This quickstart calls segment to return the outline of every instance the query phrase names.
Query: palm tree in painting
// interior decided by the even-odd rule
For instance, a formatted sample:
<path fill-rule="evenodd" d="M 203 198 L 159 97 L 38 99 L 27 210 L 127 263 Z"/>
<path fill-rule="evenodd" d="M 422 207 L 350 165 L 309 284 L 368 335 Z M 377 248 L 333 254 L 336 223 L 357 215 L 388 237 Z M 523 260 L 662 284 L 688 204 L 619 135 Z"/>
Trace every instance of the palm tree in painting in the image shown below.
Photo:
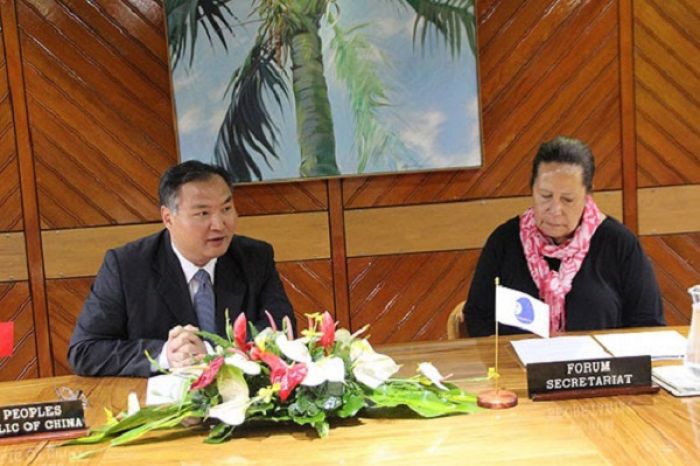
<path fill-rule="evenodd" d="M 254 43 L 242 64 L 234 71 L 229 84 L 230 102 L 217 138 L 214 157 L 215 162 L 230 171 L 238 181 L 249 181 L 254 177 L 263 179 L 256 159 L 260 158 L 269 165 L 271 157 L 277 157 L 278 129 L 269 112 L 269 105 L 280 105 L 291 94 L 295 102 L 296 127 L 301 159 L 299 171 L 302 177 L 338 175 L 332 114 L 324 72 L 322 43 L 319 29 L 324 22 L 331 27 L 334 35 L 330 45 L 338 78 L 346 87 L 354 115 L 356 144 L 359 156 L 358 173 L 362 172 L 368 161 L 388 150 L 396 138 L 377 118 L 377 109 L 387 104 L 386 91 L 373 64 L 368 57 L 369 42 L 361 35 L 361 26 L 345 30 L 338 25 L 341 0 L 251 0 L 250 17 L 260 18 Z M 178 66 L 188 56 L 191 65 L 198 34 L 203 30 L 211 43 L 217 37 L 226 48 L 226 32 L 233 34 L 247 19 L 236 17 L 228 6 L 232 0 L 166 0 L 169 46 L 173 67 Z M 455 57 L 460 53 L 463 35 L 467 37 L 471 52 L 476 53 L 474 0 L 386 0 L 405 5 L 415 12 L 413 33 L 414 41 L 424 45 L 428 34 L 437 34 Z"/>

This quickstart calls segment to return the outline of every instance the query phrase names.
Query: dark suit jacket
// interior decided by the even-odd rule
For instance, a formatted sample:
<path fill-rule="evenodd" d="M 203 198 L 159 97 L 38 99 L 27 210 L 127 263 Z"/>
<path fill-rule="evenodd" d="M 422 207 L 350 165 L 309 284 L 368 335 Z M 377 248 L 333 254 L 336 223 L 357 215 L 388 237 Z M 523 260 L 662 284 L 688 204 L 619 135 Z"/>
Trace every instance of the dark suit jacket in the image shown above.
<path fill-rule="evenodd" d="M 198 324 L 183 271 L 171 245 L 168 230 L 156 234 L 108 251 L 79 317 L 69 345 L 68 360 L 78 375 L 105 376 L 109 375 L 148 376 L 151 372 L 150 364 L 144 354 L 146 349 L 153 358 L 158 356 L 171 328 L 177 325 Z M 267 243 L 242 236 L 235 236 L 226 254 L 218 258 L 215 271 L 216 320 L 219 334 L 225 336 L 225 309 L 229 310 L 231 322 L 242 312 L 259 329 L 270 325 L 263 311 L 269 310 L 279 327 L 284 316 L 288 316 L 295 325 L 294 314 L 275 267 L 272 247 Z"/>

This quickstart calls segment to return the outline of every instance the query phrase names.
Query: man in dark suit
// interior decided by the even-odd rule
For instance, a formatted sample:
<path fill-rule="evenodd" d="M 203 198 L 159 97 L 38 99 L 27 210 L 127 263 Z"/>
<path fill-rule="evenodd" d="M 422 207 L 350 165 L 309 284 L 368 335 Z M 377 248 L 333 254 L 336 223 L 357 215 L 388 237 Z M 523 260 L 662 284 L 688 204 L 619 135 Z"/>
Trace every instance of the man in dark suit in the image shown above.
<path fill-rule="evenodd" d="M 170 168 L 161 176 L 159 192 L 164 230 L 121 247 L 108 251 L 79 317 L 69 346 L 68 359 L 77 374 L 99 376 L 113 375 L 148 376 L 154 369 L 143 353 L 147 350 L 164 367 L 176 368 L 189 365 L 212 348 L 195 333 L 201 329 L 225 335 L 225 312 L 227 308 L 232 321 L 242 312 L 260 330 L 269 324 L 264 311 L 270 312 L 279 327 L 285 315 L 295 324 L 294 314 L 275 267 L 272 247 L 266 243 L 234 234 L 237 221 L 231 178 L 223 169 L 194 161 L 188 161 Z"/>

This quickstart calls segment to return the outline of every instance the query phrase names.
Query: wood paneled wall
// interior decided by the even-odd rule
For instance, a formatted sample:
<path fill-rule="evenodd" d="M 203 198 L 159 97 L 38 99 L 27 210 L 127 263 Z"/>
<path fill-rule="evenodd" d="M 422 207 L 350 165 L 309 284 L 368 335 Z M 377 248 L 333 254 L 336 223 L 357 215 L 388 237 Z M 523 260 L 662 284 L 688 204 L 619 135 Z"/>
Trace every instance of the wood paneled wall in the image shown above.
<path fill-rule="evenodd" d="M 19 181 L 12 107 L 8 83 L 7 64 L 4 53 L 0 57 L 0 204 L 3 208 L 3 214 L 0 218 L 0 231 L 22 231 L 23 227 Z M 4 51 L 4 42 L 0 36 L 0 46 Z"/>
<path fill-rule="evenodd" d="M 539 143 L 560 133 L 587 140 L 597 157 L 596 196 L 605 210 L 637 229 L 656 268 L 669 323 L 688 323 L 690 304 L 685 288 L 700 281 L 700 103 L 700 5 L 689 0 L 591 0 L 576 2 L 560 0 L 477 0 L 479 70 L 483 137 L 483 165 L 477 169 L 242 186 L 236 189 L 236 205 L 243 217 L 240 231 L 275 244 L 280 274 L 302 323 L 303 313 L 330 309 L 342 325 L 355 329 L 370 323 L 373 342 L 445 339 L 447 313 L 465 297 L 481 247 L 490 229 L 528 206 L 529 165 Z M 16 352 L 12 358 L 0 360 L 0 380 L 69 373 L 65 358 L 69 336 L 105 249 L 158 229 L 157 181 L 161 171 L 178 160 L 162 6 L 157 0 L 0 0 L 3 52 L 0 58 L 0 205 L 0 319 L 16 321 Z"/>
<path fill-rule="evenodd" d="M 700 11 L 696 2 L 686 0 L 670 2 L 659 0 L 635 1 L 635 20 L 634 24 L 635 42 L 635 74 L 638 170 L 639 185 L 644 187 L 700 184 L 700 168 L 698 160 L 700 153 L 700 133 L 698 122 L 700 111 L 700 59 L 698 48 L 700 44 Z"/>

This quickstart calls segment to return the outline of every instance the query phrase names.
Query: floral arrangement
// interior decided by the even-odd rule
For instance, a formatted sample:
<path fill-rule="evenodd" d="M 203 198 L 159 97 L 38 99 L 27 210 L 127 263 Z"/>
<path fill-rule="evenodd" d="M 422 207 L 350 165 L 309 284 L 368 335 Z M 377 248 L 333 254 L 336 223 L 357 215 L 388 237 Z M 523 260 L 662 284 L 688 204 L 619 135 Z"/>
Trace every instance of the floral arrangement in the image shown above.
<path fill-rule="evenodd" d="M 199 334 L 216 346 L 214 353 L 206 356 L 195 366 L 169 372 L 188 377 L 188 387 L 179 402 L 141 408 L 132 406 L 128 412 L 115 416 L 107 409 L 107 424 L 91 431 L 87 436 L 70 441 L 66 444 L 92 444 L 111 440 L 111 445 L 127 444 L 154 430 L 203 425 L 210 427 L 206 443 L 220 443 L 232 437 L 237 426 L 256 421 L 292 422 L 304 426 L 313 426 L 322 438 L 329 434 L 329 419 L 356 417 L 362 410 L 405 406 L 424 418 L 471 412 L 476 409 L 476 398 L 446 381 L 432 364 L 421 363 L 415 376 L 408 378 L 393 378 L 399 367 L 389 356 L 375 352 L 367 339 L 361 337 L 367 327 L 353 334 L 345 329 L 338 329 L 330 314 L 326 313 L 308 315 L 309 325 L 300 338 L 294 339 L 289 321 L 284 321 L 282 330 L 278 330 L 270 317 L 271 326 L 258 333 L 251 324 L 252 339 L 248 339 L 248 325 L 242 313 L 227 330 L 227 339 L 204 331 Z"/>

